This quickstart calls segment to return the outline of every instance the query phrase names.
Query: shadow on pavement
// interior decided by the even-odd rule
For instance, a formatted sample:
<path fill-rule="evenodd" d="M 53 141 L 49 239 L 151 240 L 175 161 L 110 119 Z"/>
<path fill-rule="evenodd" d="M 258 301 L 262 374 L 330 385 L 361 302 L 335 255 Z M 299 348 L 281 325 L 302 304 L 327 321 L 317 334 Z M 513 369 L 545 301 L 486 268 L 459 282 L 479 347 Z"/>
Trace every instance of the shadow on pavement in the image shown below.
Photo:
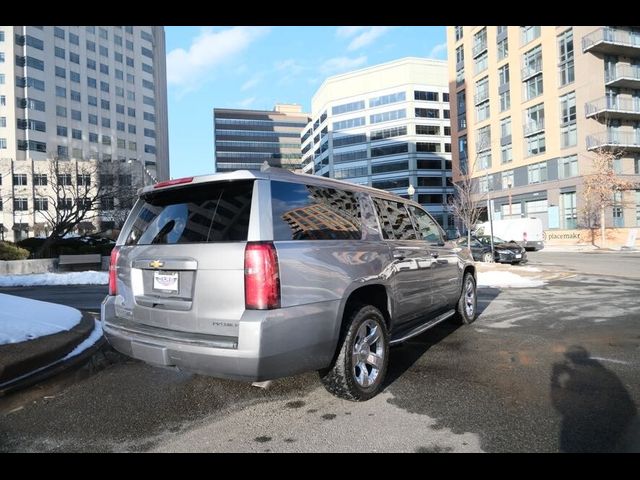
<path fill-rule="evenodd" d="M 438 344 L 449 336 L 459 328 L 464 327 L 455 323 L 453 320 L 448 320 L 441 323 L 421 334 L 397 346 L 391 348 L 388 369 L 384 383 L 384 388 L 388 387 L 408 370 L 433 346 Z M 500 290 L 495 288 L 483 288 L 478 290 L 478 294 L 477 311 L 479 316 L 500 293 Z"/>
<path fill-rule="evenodd" d="M 567 350 L 564 361 L 555 363 L 552 368 L 550 387 L 550 393 L 553 406 L 562 416 L 560 436 L 560 451 L 565 452 L 599 452 L 640 451 L 637 409 L 630 395 L 618 377 L 599 362 L 591 358 L 588 351 L 584 347 L 574 345 Z"/>

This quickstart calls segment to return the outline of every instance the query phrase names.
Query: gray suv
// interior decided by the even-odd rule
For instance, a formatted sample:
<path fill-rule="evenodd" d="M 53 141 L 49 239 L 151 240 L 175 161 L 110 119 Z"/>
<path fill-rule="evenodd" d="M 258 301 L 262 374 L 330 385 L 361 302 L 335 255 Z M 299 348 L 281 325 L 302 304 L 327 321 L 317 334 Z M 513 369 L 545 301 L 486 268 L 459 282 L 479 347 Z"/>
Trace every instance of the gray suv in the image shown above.
<path fill-rule="evenodd" d="M 109 273 L 109 295 L 101 305 L 101 318 L 105 336 L 116 350 L 146 362 L 224 378 L 260 381 L 316 370 L 329 392 L 355 402 L 370 399 L 382 389 L 391 346 L 402 342 L 449 318 L 468 325 L 476 318 L 476 269 L 467 251 L 448 241 L 442 229 L 419 204 L 380 190 L 316 176 L 296 174 L 275 168 L 258 172 L 241 171 L 166 181 L 142 189 L 112 252 Z"/>

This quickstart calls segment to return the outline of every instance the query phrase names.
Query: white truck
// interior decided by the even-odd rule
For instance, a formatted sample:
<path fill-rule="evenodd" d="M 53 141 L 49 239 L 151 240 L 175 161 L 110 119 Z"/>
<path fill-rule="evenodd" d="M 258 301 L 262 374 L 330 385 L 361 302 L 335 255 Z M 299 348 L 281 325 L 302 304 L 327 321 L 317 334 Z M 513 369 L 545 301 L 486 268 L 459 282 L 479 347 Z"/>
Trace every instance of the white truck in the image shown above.
<path fill-rule="evenodd" d="M 544 248 L 543 226 L 541 220 L 537 218 L 519 218 L 515 219 L 502 219 L 493 221 L 493 235 L 507 241 L 514 241 L 528 250 L 539 250 Z M 485 222 L 478 225 L 474 232 L 477 235 L 491 235 L 491 227 L 490 222 Z"/>

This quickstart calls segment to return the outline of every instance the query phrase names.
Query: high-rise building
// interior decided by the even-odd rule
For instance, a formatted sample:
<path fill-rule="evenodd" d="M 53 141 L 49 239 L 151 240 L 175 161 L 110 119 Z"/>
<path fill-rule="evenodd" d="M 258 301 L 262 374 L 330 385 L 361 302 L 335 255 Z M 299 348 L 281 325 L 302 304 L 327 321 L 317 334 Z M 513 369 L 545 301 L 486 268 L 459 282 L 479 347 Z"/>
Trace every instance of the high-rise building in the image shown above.
<path fill-rule="evenodd" d="M 43 210 L 51 212 L 63 207 L 46 187 L 53 181 L 47 178 L 53 162 L 65 162 L 65 169 L 74 172 L 68 180 L 70 186 L 88 181 L 94 184 L 100 181 L 100 174 L 92 179 L 82 179 L 78 171 L 91 164 L 99 171 L 119 172 L 118 178 L 134 186 L 169 179 L 169 165 L 165 39 L 164 28 L 159 26 L 0 26 L 0 230 L 4 239 L 16 240 L 33 234 Z M 104 202 L 105 212 L 118 206 L 119 198 Z M 97 217 L 95 223 L 110 223 L 107 215 Z"/>
<path fill-rule="evenodd" d="M 640 166 L 640 28 L 585 26 L 454 26 L 447 29 L 453 140 L 453 154 L 460 167 L 476 179 L 479 190 L 493 201 L 493 218 L 538 217 L 546 229 L 573 229 L 585 223 L 582 217 L 584 176 L 593 172 L 592 163 L 597 150 L 617 149 L 623 155 L 613 163 L 616 173 L 631 182 L 639 182 Z M 607 209 L 606 226 L 640 226 L 640 192 L 631 190 L 611 194 L 614 205 Z"/>
<path fill-rule="evenodd" d="M 303 168 L 306 172 L 384 189 L 407 198 L 411 196 L 427 208 L 446 229 L 451 229 L 453 222 L 446 205 L 453 192 L 451 181 L 451 153 L 447 65 L 445 61 L 416 58 L 405 58 L 327 78 L 319 88 L 312 99 L 312 120 L 302 134 Z"/>
<path fill-rule="evenodd" d="M 215 166 L 217 172 L 233 171 L 239 169 L 259 169 L 266 160 L 271 166 L 297 171 L 301 169 L 301 159 L 300 136 L 302 130 L 309 121 L 309 116 L 302 112 L 302 106 L 294 104 L 277 104 L 272 111 L 214 108 L 214 126 Z"/>

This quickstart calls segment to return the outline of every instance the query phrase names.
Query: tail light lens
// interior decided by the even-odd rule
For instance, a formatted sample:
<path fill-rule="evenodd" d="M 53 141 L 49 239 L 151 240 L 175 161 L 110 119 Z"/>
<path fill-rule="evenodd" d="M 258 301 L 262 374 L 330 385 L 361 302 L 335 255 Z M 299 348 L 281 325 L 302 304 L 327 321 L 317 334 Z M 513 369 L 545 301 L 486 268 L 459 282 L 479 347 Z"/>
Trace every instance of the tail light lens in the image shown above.
<path fill-rule="evenodd" d="M 119 253 L 119 247 L 114 247 L 111 252 L 109 268 L 109 296 L 117 295 L 117 272 L 116 270 Z"/>
<path fill-rule="evenodd" d="M 280 286 L 278 260 L 275 246 L 269 242 L 249 242 L 246 247 L 245 254 L 244 270 L 245 286 L 245 308 L 261 310 L 280 308 Z"/>

